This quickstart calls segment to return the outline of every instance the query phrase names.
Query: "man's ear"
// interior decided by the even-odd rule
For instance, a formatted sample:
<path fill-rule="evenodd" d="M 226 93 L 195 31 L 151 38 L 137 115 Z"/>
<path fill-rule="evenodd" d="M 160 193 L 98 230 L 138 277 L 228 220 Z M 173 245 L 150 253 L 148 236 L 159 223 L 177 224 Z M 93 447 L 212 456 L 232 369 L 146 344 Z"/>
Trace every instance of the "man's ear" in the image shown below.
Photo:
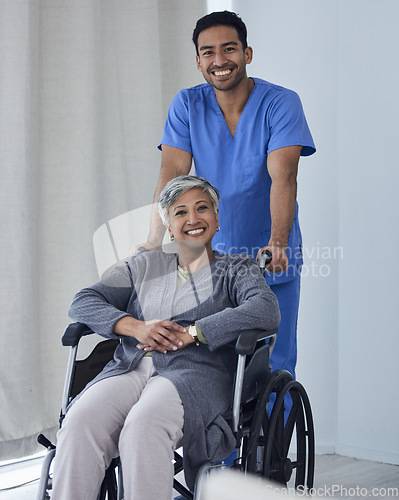
<path fill-rule="evenodd" d="M 200 59 L 198 55 L 197 54 L 196 59 L 197 69 L 202 72 L 200 63 Z"/>
<path fill-rule="evenodd" d="M 246 64 L 250 64 L 252 61 L 253 55 L 253 51 L 252 47 L 247 47 L 244 52 L 245 58 L 245 60 Z"/>

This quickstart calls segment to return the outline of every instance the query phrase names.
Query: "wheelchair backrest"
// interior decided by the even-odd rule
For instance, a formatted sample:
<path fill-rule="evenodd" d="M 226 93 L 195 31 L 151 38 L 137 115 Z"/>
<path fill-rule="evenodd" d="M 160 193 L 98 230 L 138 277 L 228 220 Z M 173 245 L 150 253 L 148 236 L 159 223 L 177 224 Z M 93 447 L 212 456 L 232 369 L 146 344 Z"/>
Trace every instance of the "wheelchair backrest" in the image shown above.
<path fill-rule="evenodd" d="M 69 395 L 69 402 L 82 391 L 86 385 L 98 375 L 109 361 L 113 360 L 113 355 L 116 348 L 120 341 L 111 339 L 99 342 L 87 358 L 75 362 L 73 381 Z"/>
<path fill-rule="evenodd" d="M 262 386 L 270 373 L 270 346 L 267 344 L 263 344 L 257 348 L 254 353 L 249 359 L 245 368 L 243 386 L 241 401 L 245 403 L 255 399 L 260 392 Z"/>

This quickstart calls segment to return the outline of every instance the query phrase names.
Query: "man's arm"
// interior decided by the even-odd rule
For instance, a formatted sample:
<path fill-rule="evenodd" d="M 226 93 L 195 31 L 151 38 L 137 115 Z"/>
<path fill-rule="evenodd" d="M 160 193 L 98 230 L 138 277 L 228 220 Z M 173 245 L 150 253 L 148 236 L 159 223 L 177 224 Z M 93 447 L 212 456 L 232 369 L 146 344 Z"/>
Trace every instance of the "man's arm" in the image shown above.
<path fill-rule="evenodd" d="M 160 192 L 169 180 L 181 175 L 186 175 L 190 172 L 192 161 L 192 155 L 186 151 L 170 146 L 162 145 L 162 156 L 160 173 L 153 200 L 153 205 L 151 217 L 150 230 L 146 243 L 142 243 L 135 246 L 134 251 L 141 247 L 151 250 L 161 247 L 165 229 L 156 207 L 156 202 Z"/>
<path fill-rule="evenodd" d="M 270 196 L 271 228 L 271 236 L 267 246 L 261 249 L 258 254 L 258 257 L 263 250 L 268 249 L 272 252 L 273 258 L 271 262 L 266 268 L 271 272 L 281 272 L 287 269 L 288 265 L 288 259 L 286 254 L 286 250 L 288 243 L 288 239 L 292 226 L 295 215 L 297 186 L 297 173 L 299 160 L 302 146 L 289 146 L 272 151 L 268 156 L 267 164 L 268 166 L 268 171 L 272 181 Z"/>

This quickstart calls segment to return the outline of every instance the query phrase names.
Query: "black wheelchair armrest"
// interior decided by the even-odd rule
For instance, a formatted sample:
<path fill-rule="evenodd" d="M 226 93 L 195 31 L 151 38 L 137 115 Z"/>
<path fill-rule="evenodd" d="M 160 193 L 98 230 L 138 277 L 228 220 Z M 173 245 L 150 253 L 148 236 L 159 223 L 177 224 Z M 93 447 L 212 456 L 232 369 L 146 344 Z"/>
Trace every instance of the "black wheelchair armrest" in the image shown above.
<path fill-rule="evenodd" d="M 254 353 L 256 346 L 257 342 L 261 341 L 274 336 L 278 331 L 277 327 L 270 330 L 260 330 L 258 329 L 241 332 L 236 342 L 235 350 L 237 354 L 246 355 L 250 355 Z"/>
<path fill-rule="evenodd" d="M 62 346 L 68 346 L 73 347 L 77 346 L 80 340 L 83 336 L 90 335 L 94 333 L 89 327 L 81 323 L 78 322 L 69 324 L 62 335 Z"/>

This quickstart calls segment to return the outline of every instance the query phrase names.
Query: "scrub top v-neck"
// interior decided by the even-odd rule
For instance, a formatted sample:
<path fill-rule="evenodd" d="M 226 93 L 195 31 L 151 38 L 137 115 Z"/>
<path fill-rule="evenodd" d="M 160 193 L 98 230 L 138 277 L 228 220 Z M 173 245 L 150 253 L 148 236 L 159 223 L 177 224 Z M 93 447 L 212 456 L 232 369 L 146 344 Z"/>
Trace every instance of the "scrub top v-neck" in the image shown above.
<path fill-rule="evenodd" d="M 233 135 L 223 114 L 222 110 L 220 108 L 218 103 L 217 102 L 215 94 L 213 95 L 214 99 L 215 111 L 224 125 L 228 132 L 228 137 L 225 137 L 226 142 L 227 141 L 231 139 L 234 141 L 235 135 L 236 134 L 238 129 L 242 127 L 241 126 L 240 124 L 244 121 L 245 123 L 245 114 L 247 113 L 246 109 L 250 108 L 250 103 L 252 94 L 252 90 L 251 92 L 246 103 L 237 123 L 235 130 Z"/>

